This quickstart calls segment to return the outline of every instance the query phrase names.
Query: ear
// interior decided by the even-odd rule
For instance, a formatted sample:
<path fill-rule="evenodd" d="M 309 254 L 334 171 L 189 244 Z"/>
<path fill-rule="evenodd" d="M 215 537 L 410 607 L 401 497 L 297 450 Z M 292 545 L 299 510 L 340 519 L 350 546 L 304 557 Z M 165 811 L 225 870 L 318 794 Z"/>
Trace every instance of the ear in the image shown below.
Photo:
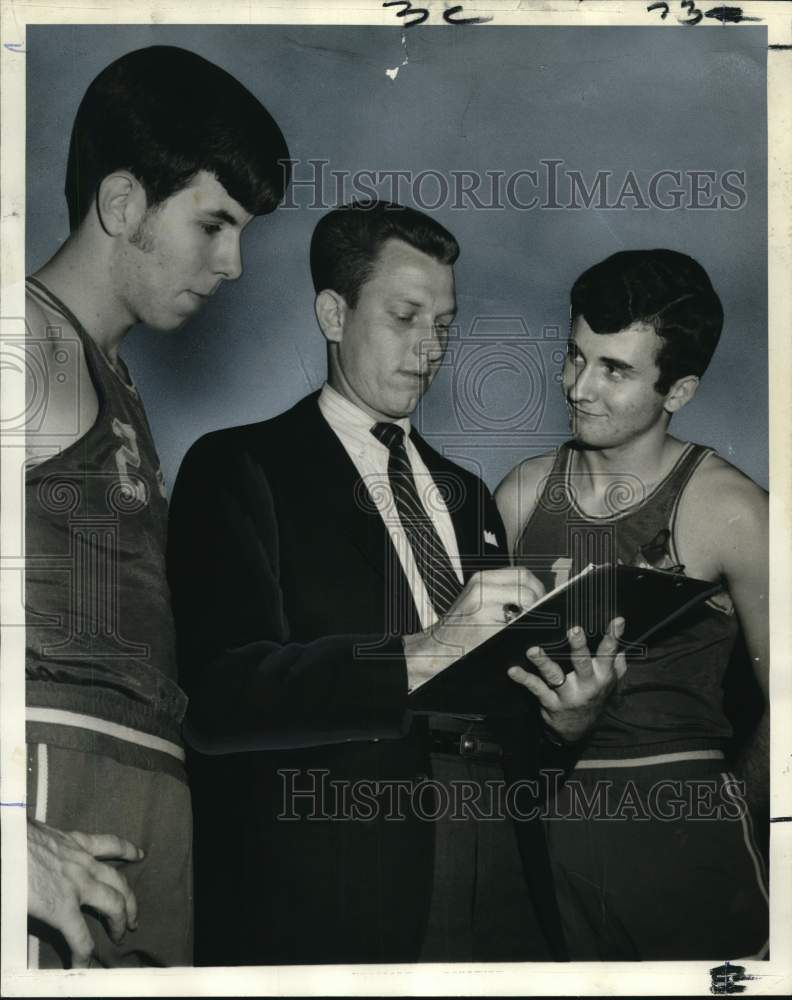
<path fill-rule="evenodd" d="M 101 181 L 96 199 L 97 211 L 100 223 L 107 234 L 114 237 L 126 232 L 134 231 L 138 226 L 146 211 L 147 199 L 143 187 L 133 175 L 125 171 L 118 171 L 108 175 Z"/>
<path fill-rule="evenodd" d="M 315 311 L 318 322 L 324 336 L 329 343 L 341 343 L 348 307 L 343 296 L 330 289 L 324 289 L 318 293 L 315 302 Z"/>
<path fill-rule="evenodd" d="M 669 413 L 676 412 L 686 405 L 694 396 L 699 384 L 699 378 L 693 375 L 689 375 L 681 378 L 674 382 L 666 396 L 664 405 L 664 409 Z"/>

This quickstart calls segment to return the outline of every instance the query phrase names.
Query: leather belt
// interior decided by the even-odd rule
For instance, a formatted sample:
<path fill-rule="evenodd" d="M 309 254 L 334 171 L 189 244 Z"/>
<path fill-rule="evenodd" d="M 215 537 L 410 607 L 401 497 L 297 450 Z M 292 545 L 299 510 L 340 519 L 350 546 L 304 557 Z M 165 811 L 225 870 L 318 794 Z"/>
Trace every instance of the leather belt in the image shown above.
<path fill-rule="evenodd" d="M 460 718 L 434 716 L 429 719 L 429 734 L 430 753 L 435 754 L 457 755 L 470 760 L 493 763 L 501 761 L 503 757 L 503 750 L 500 744 L 493 739 L 491 735 L 479 721 Z"/>

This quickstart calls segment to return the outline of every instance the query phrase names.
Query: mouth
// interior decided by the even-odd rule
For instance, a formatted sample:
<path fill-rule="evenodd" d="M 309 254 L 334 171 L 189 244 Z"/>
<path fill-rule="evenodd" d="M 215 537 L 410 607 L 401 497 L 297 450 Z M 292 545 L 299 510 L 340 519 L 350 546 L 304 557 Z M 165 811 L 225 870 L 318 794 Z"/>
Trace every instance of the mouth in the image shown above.
<path fill-rule="evenodd" d="M 208 300 L 215 292 L 219 286 L 215 286 L 207 292 L 200 292 L 195 290 L 189 289 L 188 293 L 199 301 L 204 302 Z"/>
<path fill-rule="evenodd" d="M 581 408 L 575 404 L 568 402 L 569 410 L 576 416 L 580 416 L 596 418 L 601 418 L 605 415 L 596 413 Z"/>

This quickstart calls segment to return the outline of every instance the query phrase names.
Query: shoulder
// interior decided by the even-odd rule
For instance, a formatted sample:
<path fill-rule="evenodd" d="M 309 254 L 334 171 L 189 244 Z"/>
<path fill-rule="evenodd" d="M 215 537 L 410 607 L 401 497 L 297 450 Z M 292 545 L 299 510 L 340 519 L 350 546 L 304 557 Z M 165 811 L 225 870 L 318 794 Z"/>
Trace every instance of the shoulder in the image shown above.
<path fill-rule="evenodd" d="M 732 527 L 737 526 L 741 518 L 747 517 L 766 516 L 768 507 L 768 493 L 740 470 L 715 453 L 710 453 L 703 460 L 691 478 L 683 497 L 683 504 L 688 514 L 699 514 L 703 520 L 715 521 L 714 515 L 719 515 Z"/>
<path fill-rule="evenodd" d="M 506 475 L 497 488 L 495 493 L 498 503 L 512 504 L 518 501 L 535 504 L 544 481 L 551 471 L 555 462 L 556 452 L 552 452 L 526 459 L 516 466 Z"/>
<path fill-rule="evenodd" d="M 513 548 L 520 531 L 534 509 L 541 493 L 545 480 L 552 470 L 556 456 L 556 451 L 524 460 L 507 474 L 495 491 L 495 499 L 506 529 L 510 548 Z"/>
<path fill-rule="evenodd" d="M 71 364 L 85 356 L 80 338 L 63 317 L 50 308 L 26 287 L 25 294 L 25 323 L 27 340 L 36 344 L 34 357 L 43 365 L 46 377 L 51 381 L 57 372 L 68 371 L 68 364 L 62 360 L 65 351 Z M 57 354 L 59 366 L 52 363 Z"/>
<path fill-rule="evenodd" d="M 27 286 L 25 292 L 25 306 L 27 333 L 32 340 L 44 340 L 46 336 L 46 329 L 50 322 L 50 318 L 42 303 L 38 300 Z"/>
<path fill-rule="evenodd" d="M 89 370 L 81 339 L 61 315 L 50 309 L 26 288 L 26 336 L 29 346 L 26 356 L 27 374 L 34 389 L 46 402 L 45 407 L 31 407 L 31 420 L 28 426 L 27 453 L 31 466 L 59 452 L 81 438 L 94 426 L 98 413 L 98 400 L 95 386 Z"/>
<path fill-rule="evenodd" d="M 322 420 L 313 395 L 301 400 L 292 408 L 274 417 L 261 421 L 214 430 L 203 435 L 190 446 L 182 462 L 182 467 L 208 463 L 219 465 L 230 465 L 238 461 L 241 456 L 247 455 L 254 456 L 263 463 L 277 461 L 281 455 L 298 453 L 304 442 L 304 434 L 310 431 L 311 424 Z"/>
<path fill-rule="evenodd" d="M 678 529 L 680 536 L 704 558 L 716 564 L 713 568 L 722 571 L 735 561 L 743 562 L 767 559 L 768 494 L 748 476 L 715 453 L 710 453 L 700 464 L 691 478 L 680 500 L 678 511 Z"/>

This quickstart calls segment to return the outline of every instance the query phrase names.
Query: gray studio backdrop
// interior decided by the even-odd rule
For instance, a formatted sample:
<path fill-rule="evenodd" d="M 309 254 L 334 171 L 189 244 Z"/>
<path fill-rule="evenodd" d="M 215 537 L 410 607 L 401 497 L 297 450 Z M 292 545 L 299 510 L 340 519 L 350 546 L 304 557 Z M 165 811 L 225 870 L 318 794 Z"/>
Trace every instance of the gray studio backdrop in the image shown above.
<path fill-rule="evenodd" d="M 459 316 L 447 362 L 415 419 L 434 445 L 481 473 L 492 487 L 521 458 L 557 444 L 568 426 L 556 374 L 568 326 L 568 287 L 584 268 L 616 250 L 661 245 L 687 252 L 705 264 L 724 302 L 726 322 L 722 343 L 694 403 L 674 421 L 677 434 L 710 444 L 762 484 L 767 484 L 766 39 L 765 28 L 412 28 L 314 27 L 29 27 L 27 31 L 27 268 L 38 268 L 68 234 L 67 211 L 62 193 L 70 126 L 83 89 L 108 62 L 126 52 L 152 43 L 189 47 L 228 69 L 268 106 L 287 136 L 298 181 L 289 208 L 252 223 L 243 239 L 244 276 L 227 285 L 184 330 L 165 334 L 138 329 L 123 350 L 145 400 L 169 484 L 188 445 L 209 429 L 272 417 L 323 382 L 325 350 L 313 316 L 307 245 L 322 209 L 377 183 L 355 172 L 409 171 L 410 179 L 380 175 L 379 194 L 430 207 L 462 244 L 457 273 Z M 588 191 L 571 197 L 575 172 Z"/>

